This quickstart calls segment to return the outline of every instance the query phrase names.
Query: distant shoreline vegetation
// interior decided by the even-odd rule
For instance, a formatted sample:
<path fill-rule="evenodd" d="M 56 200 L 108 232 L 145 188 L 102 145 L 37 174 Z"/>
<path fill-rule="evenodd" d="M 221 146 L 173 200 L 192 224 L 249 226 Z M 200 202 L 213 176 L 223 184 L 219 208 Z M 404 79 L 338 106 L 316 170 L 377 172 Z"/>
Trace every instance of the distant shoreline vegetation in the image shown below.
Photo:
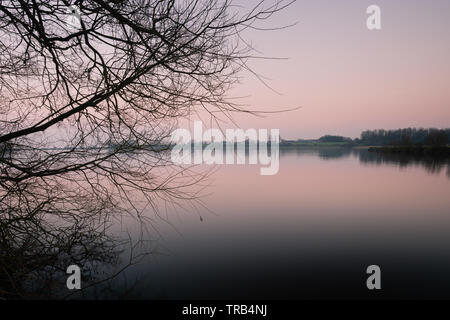
<path fill-rule="evenodd" d="M 374 130 L 367 130 L 362 132 L 359 138 L 354 139 L 347 137 L 336 135 L 325 135 L 317 139 L 306 139 L 288 140 L 280 138 L 279 147 L 284 148 L 311 147 L 367 147 L 369 151 L 386 152 L 399 152 L 415 154 L 441 154 L 449 155 L 450 129 L 420 128 L 404 128 L 406 129 L 386 130 L 382 129 Z M 129 148 L 135 150 L 139 142 L 133 141 L 125 141 L 121 143 L 109 141 L 99 148 L 119 150 L 126 153 Z M 159 152 L 169 150 L 174 146 L 169 143 L 158 141 L 152 144 L 141 144 L 139 149 Z M 5 157 L 13 151 L 13 147 L 6 143 L 0 145 L 0 157 Z M 45 149 L 66 149 L 63 147 L 42 148 Z M 248 148 L 249 140 L 245 140 L 245 147 Z M 92 146 L 85 149 L 98 148 L 100 146 Z M 195 140 L 190 142 L 192 146 L 196 144 Z M 270 142 L 267 147 L 270 151 Z M 224 141 L 224 146 L 228 142 Z"/>
<path fill-rule="evenodd" d="M 391 152 L 400 152 L 420 154 L 438 153 L 447 154 L 447 145 L 450 141 L 450 128 L 445 129 L 427 128 L 429 129 L 419 128 L 407 128 L 403 129 L 389 130 L 380 129 L 363 131 L 359 138 L 351 139 L 353 138 L 336 135 L 325 135 L 317 139 L 302 139 L 292 140 L 280 139 L 279 147 L 284 148 L 311 147 L 367 147 L 370 151 Z M 164 150 L 171 149 L 171 144 L 160 142 L 150 147 L 160 150 Z M 115 144 L 111 143 L 110 147 L 116 148 L 118 147 L 126 149 L 126 146 L 136 142 L 127 142 L 129 143 Z M 248 148 L 249 140 L 245 139 L 245 148 Z M 429 151 L 430 148 L 437 149 L 441 148 L 441 151 Z M 192 147 L 199 142 L 191 141 Z M 150 146 L 143 146 L 143 149 L 148 149 Z M 223 141 L 224 147 L 228 141 Z M 237 145 L 237 141 L 233 144 Z"/>
<path fill-rule="evenodd" d="M 383 147 L 390 146 L 389 151 L 396 150 L 392 147 L 399 147 L 398 151 L 413 149 L 416 152 L 422 148 L 426 151 L 430 147 L 447 149 L 445 148 L 450 140 L 450 128 L 446 129 L 425 128 L 403 128 L 405 129 L 387 130 L 382 129 L 374 130 L 367 130 L 362 132 L 360 138 L 353 139 L 348 137 L 333 135 L 325 135 L 317 139 L 309 139 L 287 140 L 281 139 L 280 143 L 280 147 L 324 147 L 328 146 L 353 147 L 361 146 L 370 147 Z"/>

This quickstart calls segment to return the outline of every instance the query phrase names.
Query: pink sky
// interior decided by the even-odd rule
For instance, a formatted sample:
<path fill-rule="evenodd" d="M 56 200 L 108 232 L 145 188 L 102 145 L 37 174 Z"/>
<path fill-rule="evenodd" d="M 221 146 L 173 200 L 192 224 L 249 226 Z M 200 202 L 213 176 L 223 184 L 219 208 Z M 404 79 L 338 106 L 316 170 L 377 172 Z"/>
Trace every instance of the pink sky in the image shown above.
<path fill-rule="evenodd" d="M 290 60 L 261 60 L 250 62 L 254 70 L 270 79 L 268 84 L 283 95 L 274 93 L 249 74 L 243 74 L 242 85 L 232 91 L 232 95 L 251 96 L 240 101 L 258 110 L 277 110 L 301 106 L 299 110 L 281 114 L 269 115 L 263 119 L 239 115 L 235 116 L 241 128 L 280 128 L 282 138 L 315 138 L 325 134 L 339 134 L 355 137 L 364 129 L 410 127 L 450 127 L 450 0 L 419 1 L 335 0 L 303 1 L 299 0 L 288 9 L 280 13 L 263 26 L 271 27 L 280 26 L 298 21 L 297 25 L 286 30 L 261 32 L 253 31 L 246 33 L 247 39 L 266 56 L 286 57 Z M 371 3 L 381 7 L 382 30 L 370 31 L 366 28 L 366 9 Z"/>

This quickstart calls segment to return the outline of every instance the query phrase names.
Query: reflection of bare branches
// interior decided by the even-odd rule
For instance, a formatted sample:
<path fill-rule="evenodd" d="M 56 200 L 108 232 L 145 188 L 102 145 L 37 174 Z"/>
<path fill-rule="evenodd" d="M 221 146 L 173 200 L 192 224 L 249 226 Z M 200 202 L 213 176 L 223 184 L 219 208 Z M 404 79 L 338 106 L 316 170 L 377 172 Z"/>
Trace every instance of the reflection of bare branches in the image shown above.
<path fill-rule="evenodd" d="M 121 265 L 119 269 L 114 271 L 99 279 L 94 279 L 87 285 L 83 286 L 83 290 L 83 291 L 78 291 L 73 291 L 62 298 L 67 299 L 75 295 L 78 296 L 85 291 L 89 291 L 89 289 L 96 286 L 114 279 L 124 271 L 131 266 L 140 262 L 145 256 L 147 252 L 139 250 L 139 254 L 134 252 L 139 246 L 140 242 L 134 244 L 130 235 L 128 243 L 132 246 L 129 251 L 129 257 L 127 262 Z M 103 261 L 103 269 L 105 263 Z M 129 287 L 128 290 L 132 290 Z"/>
<path fill-rule="evenodd" d="M 151 189 L 138 175 L 134 180 L 125 179 L 124 167 L 114 168 L 117 172 L 114 183 L 99 175 L 96 181 L 78 179 L 76 174 L 67 174 L 61 179 L 57 176 L 29 179 L 24 183 L 3 182 L 0 206 L 0 287 L 3 292 L 0 296 L 10 298 L 54 297 L 64 295 L 66 274 L 65 269 L 72 264 L 79 265 L 82 269 L 84 289 L 100 284 L 111 279 L 149 253 L 143 239 L 153 231 L 154 217 L 170 223 L 169 218 L 160 208 L 162 204 L 180 206 L 187 200 L 195 203 L 205 175 L 195 173 L 192 168 L 173 167 L 166 163 L 160 167 L 152 166 L 153 174 L 164 173 L 165 180 Z M 135 239 L 125 239 L 113 238 L 108 230 L 110 225 L 121 220 L 123 215 L 133 218 L 140 222 L 140 230 Z M 129 250 L 129 261 L 118 261 L 118 256 L 122 250 Z M 140 155 L 133 153 L 129 157 L 145 157 L 146 153 Z M 146 214 L 149 209 L 153 212 L 153 217 Z M 130 159 L 129 167 L 135 166 Z"/>
<path fill-rule="evenodd" d="M 13 192 L 4 197 L 0 207 L 2 215 L 0 222 L 0 287 L 3 288 L 0 296 L 11 298 L 55 297 L 63 291 L 66 277 L 65 270 L 71 264 L 78 264 L 82 269 L 84 279 L 89 281 L 95 278 L 100 265 L 114 265 L 117 261 L 117 245 L 114 240 L 107 235 L 104 222 L 99 223 L 99 210 L 107 208 L 101 204 L 88 205 L 82 201 L 87 199 L 79 199 L 77 208 L 70 208 L 69 204 L 66 211 L 61 207 L 55 212 L 59 194 L 59 190 L 53 190 L 53 195 L 44 201 L 29 203 L 25 206 L 19 201 L 28 201 L 27 197 Z M 27 186 L 27 190 L 19 190 L 23 192 L 36 192 L 36 201 L 39 196 L 39 190 L 34 186 Z M 17 210 L 11 211 L 11 202 L 17 202 Z"/>

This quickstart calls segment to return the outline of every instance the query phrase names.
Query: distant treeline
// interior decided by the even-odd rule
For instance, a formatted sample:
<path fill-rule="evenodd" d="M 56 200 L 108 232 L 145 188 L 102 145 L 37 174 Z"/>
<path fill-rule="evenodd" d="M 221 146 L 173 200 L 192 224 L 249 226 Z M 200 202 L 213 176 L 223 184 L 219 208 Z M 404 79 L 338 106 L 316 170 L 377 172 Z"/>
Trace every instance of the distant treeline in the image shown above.
<path fill-rule="evenodd" d="M 333 135 L 327 135 L 323 136 L 318 139 L 311 139 L 307 140 L 303 139 L 293 140 L 281 140 L 281 146 L 288 146 L 315 145 L 319 146 L 323 145 L 350 146 L 360 145 L 365 146 L 446 146 L 450 141 L 450 128 L 446 129 L 424 128 L 403 128 L 405 129 L 387 130 L 382 129 L 374 130 L 367 130 L 362 132 L 360 138 L 353 139 L 348 137 Z"/>
<path fill-rule="evenodd" d="M 352 142 L 352 139 L 347 137 L 332 135 L 325 135 L 318 139 L 319 142 L 330 143 L 339 143 L 348 142 Z"/>
<path fill-rule="evenodd" d="M 450 128 L 446 129 L 440 129 L 430 128 L 426 129 L 422 128 L 403 128 L 405 129 L 389 130 L 385 130 L 381 129 L 377 130 L 367 130 L 361 133 L 361 138 L 354 141 L 356 143 L 366 145 L 423 145 L 442 146 L 447 144 L 450 139 Z"/>

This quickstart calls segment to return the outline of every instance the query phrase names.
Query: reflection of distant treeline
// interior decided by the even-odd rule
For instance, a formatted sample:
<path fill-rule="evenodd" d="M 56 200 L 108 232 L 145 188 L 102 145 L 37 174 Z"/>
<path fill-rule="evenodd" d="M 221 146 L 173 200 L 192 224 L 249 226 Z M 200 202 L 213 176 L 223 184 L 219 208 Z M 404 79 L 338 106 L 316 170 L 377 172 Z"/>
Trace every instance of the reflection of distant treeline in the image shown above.
<path fill-rule="evenodd" d="M 369 152 L 366 150 L 360 150 L 358 153 L 359 160 L 364 163 L 379 165 L 390 164 L 395 164 L 401 167 L 406 167 L 414 165 L 418 165 L 424 167 L 428 172 L 433 173 L 439 173 L 443 168 L 447 167 L 447 174 L 450 178 L 450 159 L 446 156 L 441 156 L 425 154 L 419 154 L 395 153 L 377 153 Z"/>
<path fill-rule="evenodd" d="M 433 157 L 450 158 L 450 147 L 446 146 L 432 145 L 415 145 L 409 144 L 411 145 L 396 145 L 398 146 L 393 145 L 381 146 L 369 147 L 368 152 L 385 153 L 391 153 L 406 154 L 411 155 L 415 157 Z"/>
<path fill-rule="evenodd" d="M 386 165 L 396 165 L 400 167 L 419 166 L 423 167 L 430 173 L 440 173 L 443 169 L 447 168 L 447 174 L 450 179 L 450 159 L 446 156 L 441 156 L 422 154 L 392 153 L 376 153 L 370 152 L 366 149 L 350 148 L 343 148 L 337 147 L 335 148 L 284 148 L 280 149 L 280 155 L 292 155 L 294 154 L 300 157 L 307 155 L 313 155 L 317 156 L 323 160 L 332 160 L 342 158 L 355 157 L 362 163 L 367 164 L 371 164 L 379 166 Z"/>
<path fill-rule="evenodd" d="M 324 160 L 328 160 L 342 158 L 347 157 L 353 153 L 353 149 L 345 147 L 331 147 L 323 148 L 306 147 L 302 148 L 280 148 L 280 156 L 286 155 L 290 155 L 295 154 L 298 156 L 309 155 L 315 155 Z"/>

